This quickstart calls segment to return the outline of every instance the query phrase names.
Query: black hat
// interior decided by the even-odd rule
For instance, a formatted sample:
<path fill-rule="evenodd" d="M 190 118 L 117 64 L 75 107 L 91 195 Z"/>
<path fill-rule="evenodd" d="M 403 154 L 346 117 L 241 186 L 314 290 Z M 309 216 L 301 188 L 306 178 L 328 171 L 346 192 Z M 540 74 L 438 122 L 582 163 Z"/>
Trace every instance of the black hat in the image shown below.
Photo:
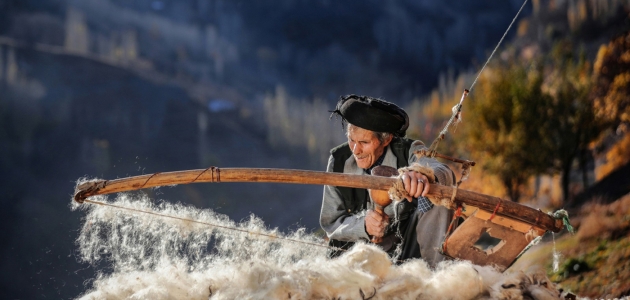
<path fill-rule="evenodd" d="M 383 100 L 365 96 L 350 95 L 340 97 L 335 110 L 332 114 L 337 114 L 341 116 L 343 120 L 362 128 L 376 132 L 388 132 L 400 137 L 404 137 L 409 124 L 409 119 L 407 113 L 402 109 L 393 103 Z"/>

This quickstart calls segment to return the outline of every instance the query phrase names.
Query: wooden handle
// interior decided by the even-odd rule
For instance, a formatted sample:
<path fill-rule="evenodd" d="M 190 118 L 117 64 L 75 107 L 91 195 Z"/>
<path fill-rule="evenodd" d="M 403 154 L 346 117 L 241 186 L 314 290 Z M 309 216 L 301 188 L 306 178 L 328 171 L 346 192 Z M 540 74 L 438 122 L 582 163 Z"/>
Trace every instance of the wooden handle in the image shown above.
<path fill-rule="evenodd" d="M 386 207 L 392 202 L 387 191 L 378 191 L 370 190 L 370 196 L 373 203 L 375 203 L 376 207 L 380 207 L 382 213 L 382 207 Z M 399 175 L 396 168 L 385 166 L 376 166 L 371 171 L 371 175 L 376 176 L 388 178 Z"/>
<path fill-rule="evenodd" d="M 383 208 L 391 204 L 392 200 L 391 200 L 387 191 L 374 190 L 370 190 L 370 196 L 375 206 L 375 211 L 381 215 L 385 215 Z M 371 171 L 371 175 L 375 176 L 386 177 L 390 177 L 398 175 L 398 172 L 396 168 L 385 166 L 376 166 Z M 372 242 L 376 244 L 382 242 L 382 237 L 372 237 Z"/>
<path fill-rule="evenodd" d="M 111 180 L 96 180 L 83 183 L 78 185 L 75 190 L 74 200 L 80 203 L 89 196 L 131 191 L 160 186 L 208 182 L 259 182 L 305 184 L 327 185 L 380 190 L 387 190 L 395 184 L 396 179 L 362 175 L 337 173 L 318 171 L 282 169 L 247 168 L 222 168 L 210 167 L 212 168 L 148 174 Z"/>
<path fill-rule="evenodd" d="M 377 204 L 375 204 L 375 212 L 376 212 L 382 215 L 386 215 L 385 214 L 383 210 L 383 207 Z M 382 242 L 383 241 L 382 237 L 379 237 L 373 236 L 371 240 L 371 242 L 377 244 Z"/>
<path fill-rule="evenodd" d="M 75 190 L 74 200 L 80 203 L 86 198 L 91 196 L 136 190 L 160 186 L 207 182 L 265 182 L 327 185 L 387 191 L 394 186 L 398 179 L 385 177 L 301 170 L 277 169 L 232 168 L 221 169 L 212 167 L 206 169 L 202 169 L 150 174 L 111 180 L 96 180 L 82 183 L 77 186 Z M 490 212 L 496 211 L 496 214 L 502 215 L 536 225 L 543 229 L 558 232 L 564 228 L 562 220 L 556 219 L 543 212 L 527 206 L 495 197 L 457 188 L 455 203 L 471 205 Z M 437 184 L 431 184 L 428 197 L 451 198 L 454 188 Z"/>

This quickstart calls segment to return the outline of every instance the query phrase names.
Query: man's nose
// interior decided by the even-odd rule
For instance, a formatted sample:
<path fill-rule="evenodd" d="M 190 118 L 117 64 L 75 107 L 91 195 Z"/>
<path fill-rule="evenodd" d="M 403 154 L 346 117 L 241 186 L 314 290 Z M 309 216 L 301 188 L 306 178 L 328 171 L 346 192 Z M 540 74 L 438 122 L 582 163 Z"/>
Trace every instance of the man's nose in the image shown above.
<path fill-rule="evenodd" d="M 358 147 L 358 143 L 355 143 L 352 149 L 353 154 L 359 154 L 360 152 L 360 148 Z"/>

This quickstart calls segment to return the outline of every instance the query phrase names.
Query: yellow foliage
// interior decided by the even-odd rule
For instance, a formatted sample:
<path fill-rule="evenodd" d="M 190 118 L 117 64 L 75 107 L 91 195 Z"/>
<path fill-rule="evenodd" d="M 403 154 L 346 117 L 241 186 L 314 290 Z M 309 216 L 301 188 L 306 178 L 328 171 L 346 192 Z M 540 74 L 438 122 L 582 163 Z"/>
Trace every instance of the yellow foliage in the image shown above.
<path fill-rule="evenodd" d="M 605 102 L 610 104 L 611 107 L 615 107 L 617 109 L 621 109 L 621 111 L 617 112 L 622 122 L 626 122 L 630 121 L 630 106 L 621 107 L 617 107 L 613 104 L 619 103 L 623 103 L 623 101 L 627 101 L 628 94 L 627 93 L 628 88 L 630 85 L 630 72 L 626 73 L 622 73 L 616 76 L 615 77 L 612 84 L 611 84 L 609 92 L 606 98 Z M 630 55 L 630 51 L 626 54 Z"/>
<path fill-rule="evenodd" d="M 438 135 L 452 115 L 452 109 L 459 101 L 467 83 L 471 81 L 472 74 L 463 73 L 456 78 L 441 75 L 438 88 L 432 91 L 427 97 L 415 99 L 405 108 L 409 115 L 411 120 L 408 132 L 409 137 L 422 140 L 428 146 Z M 452 128 L 445 139 L 441 143 L 438 152 L 453 156 L 458 156 L 457 149 L 454 144 L 458 138 L 454 134 L 457 128 Z"/>
<path fill-rule="evenodd" d="M 470 174 L 469 178 L 461 184 L 460 188 L 497 197 L 505 199 L 507 197 L 507 193 L 504 187 L 498 177 L 488 173 L 484 172 L 481 168 L 473 167 Z M 461 169 L 460 165 L 455 166 L 451 165 L 451 168 L 455 173 L 458 181 L 461 175 Z"/>
<path fill-rule="evenodd" d="M 619 167 L 629 162 L 630 160 L 630 134 L 626 134 L 624 137 L 613 146 L 611 148 L 606 154 L 606 163 L 598 167 L 595 172 L 597 181 L 605 177 Z"/>
<path fill-rule="evenodd" d="M 598 51 L 594 65 L 594 72 L 595 76 L 599 76 L 601 74 L 604 62 L 604 58 L 610 56 L 610 49 L 611 48 L 606 45 L 601 45 Z"/>
<path fill-rule="evenodd" d="M 595 110 L 599 115 L 608 119 L 616 127 L 619 123 L 630 122 L 630 32 L 624 36 L 618 37 L 606 45 L 602 45 L 599 50 L 597 56 L 594 66 L 594 78 L 596 82 L 596 86 L 593 92 L 595 103 Z"/>

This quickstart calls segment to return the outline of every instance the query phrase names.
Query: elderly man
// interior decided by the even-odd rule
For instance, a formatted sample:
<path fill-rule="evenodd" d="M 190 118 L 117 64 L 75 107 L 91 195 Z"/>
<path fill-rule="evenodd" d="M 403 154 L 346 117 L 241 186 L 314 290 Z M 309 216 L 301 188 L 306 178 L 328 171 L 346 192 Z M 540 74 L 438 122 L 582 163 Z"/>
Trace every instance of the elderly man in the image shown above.
<path fill-rule="evenodd" d="M 417 163 L 432 169 L 435 178 L 430 179 L 424 174 L 414 171 L 405 171 L 402 175 L 405 190 L 411 196 L 408 200 L 387 206 L 382 213 L 377 212 L 367 190 L 332 186 L 325 186 L 320 217 L 320 223 L 330 240 L 330 245 L 337 248 L 346 249 L 358 241 L 371 241 L 375 237 L 379 239 L 378 245 L 392 256 L 396 251 L 399 262 L 411 258 L 422 258 L 433 267 L 445 258 L 439 251 L 452 215 L 451 211 L 441 206 L 434 206 L 425 196 L 430 188 L 429 182 L 437 182 L 444 185 L 453 185 L 455 178 L 453 173 L 447 166 L 429 158 L 417 158 L 413 152 L 425 148 L 423 143 L 405 138 L 409 122 L 406 112 L 394 104 L 383 100 L 363 96 L 349 95 L 340 99 L 334 112 L 342 117 L 342 122 L 347 122 L 346 133 L 348 142 L 333 148 L 328 162 L 327 171 L 352 174 L 369 174 L 373 168 L 380 165 L 393 167 L 398 169 Z M 338 256 L 341 251 L 331 251 L 330 257 Z M 396 216 L 398 221 L 394 222 Z"/>

